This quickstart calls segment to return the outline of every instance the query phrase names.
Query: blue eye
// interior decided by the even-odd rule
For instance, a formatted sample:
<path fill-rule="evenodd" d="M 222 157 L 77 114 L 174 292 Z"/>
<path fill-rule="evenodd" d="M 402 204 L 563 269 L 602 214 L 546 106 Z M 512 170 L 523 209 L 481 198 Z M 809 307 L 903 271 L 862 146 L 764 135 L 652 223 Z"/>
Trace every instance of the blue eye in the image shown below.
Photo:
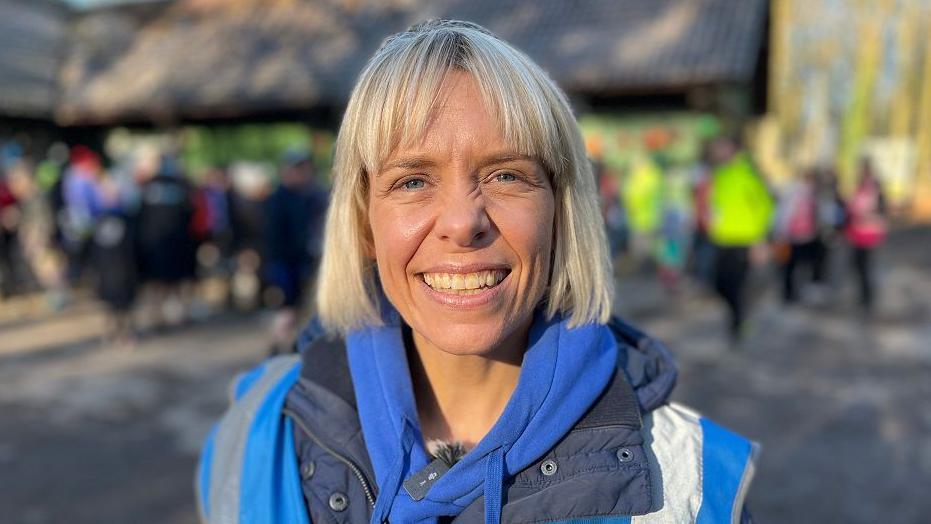
<path fill-rule="evenodd" d="M 501 182 L 513 182 L 517 180 L 517 178 L 515 174 L 507 172 L 496 175 L 495 180 Z"/>
<path fill-rule="evenodd" d="M 413 179 L 403 182 L 402 187 L 406 190 L 411 190 L 422 189 L 425 185 L 424 180 L 420 179 Z"/>

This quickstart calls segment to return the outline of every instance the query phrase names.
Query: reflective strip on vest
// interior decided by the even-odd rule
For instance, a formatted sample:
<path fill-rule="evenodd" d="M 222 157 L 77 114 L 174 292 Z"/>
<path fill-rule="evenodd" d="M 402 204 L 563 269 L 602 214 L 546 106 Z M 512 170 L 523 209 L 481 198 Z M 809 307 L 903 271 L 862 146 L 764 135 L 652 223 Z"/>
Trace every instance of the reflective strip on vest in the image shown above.
<path fill-rule="evenodd" d="M 209 522 L 209 503 L 208 499 L 210 492 L 213 458 L 213 452 L 215 445 L 216 437 L 219 427 L 219 422 L 212 429 L 205 441 L 197 467 L 195 488 L 198 513 L 202 522 Z M 248 371 L 240 374 L 231 382 L 228 394 L 229 405 L 233 405 L 249 391 L 254 383 L 264 374 L 267 363 L 263 363 Z"/>
<path fill-rule="evenodd" d="M 243 469 L 254 421 L 271 393 L 276 387 L 290 389 L 290 384 L 284 384 L 285 378 L 299 371 L 300 359 L 296 354 L 274 358 L 236 381 L 233 390 L 233 395 L 237 400 L 224 415 L 216 428 L 207 439 L 199 466 L 196 485 L 202 521 L 217 524 L 240 524 L 240 499 L 243 481 Z"/>
<path fill-rule="evenodd" d="M 662 501 L 662 506 L 646 515 L 631 517 L 631 524 L 648 524 L 693 522 L 704 523 L 739 523 L 747 489 L 752 478 L 755 444 L 709 421 L 687 408 L 673 403 L 659 408 L 644 417 L 644 438 L 653 477 L 654 501 Z"/>

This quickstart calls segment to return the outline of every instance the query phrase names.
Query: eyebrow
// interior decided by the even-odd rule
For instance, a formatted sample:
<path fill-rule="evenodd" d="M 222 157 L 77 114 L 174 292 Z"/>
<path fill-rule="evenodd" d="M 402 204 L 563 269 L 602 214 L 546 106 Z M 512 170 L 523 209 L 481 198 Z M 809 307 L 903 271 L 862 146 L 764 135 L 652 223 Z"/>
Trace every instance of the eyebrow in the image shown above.
<path fill-rule="evenodd" d="M 499 164 L 517 161 L 536 161 L 533 157 L 516 153 L 508 152 L 490 156 L 482 160 L 480 164 L 482 167 L 486 167 L 490 165 Z"/>
<path fill-rule="evenodd" d="M 411 157 L 407 158 L 401 158 L 390 162 L 384 165 L 380 172 L 384 172 L 395 169 L 422 169 L 422 168 L 434 166 L 436 162 L 424 157 Z"/>
<path fill-rule="evenodd" d="M 379 174 L 396 169 L 406 169 L 410 170 L 421 169 L 435 166 L 437 163 L 427 157 L 419 156 L 410 157 L 397 159 L 387 163 L 380 169 Z M 500 164 L 517 161 L 535 161 L 534 157 L 511 152 L 494 154 L 485 158 L 479 163 L 480 167 L 486 167 L 491 165 Z"/>

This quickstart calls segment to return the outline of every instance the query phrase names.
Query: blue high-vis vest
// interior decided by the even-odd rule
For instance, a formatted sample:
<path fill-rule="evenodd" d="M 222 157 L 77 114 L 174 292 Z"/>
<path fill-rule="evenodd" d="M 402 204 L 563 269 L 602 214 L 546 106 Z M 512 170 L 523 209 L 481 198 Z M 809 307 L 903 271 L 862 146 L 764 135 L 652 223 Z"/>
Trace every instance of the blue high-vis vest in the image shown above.
<path fill-rule="evenodd" d="M 507 480 L 498 511 L 501 522 L 615 523 L 736 523 L 750 520 L 743 504 L 753 473 L 757 445 L 682 406 L 666 401 L 676 377 L 664 347 L 615 319 L 611 323 L 618 342 L 618 372 L 599 400 L 549 452 Z M 364 444 L 343 342 L 319 338 L 304 343 L 301 354 L 273 358 L 240 377 L 232 384 L 232 405 L 208 437 L 203 449 L 195 483 L 202 522 L 215 524 L 371 522 L 379 488 Z M 483 496 L 441 522 L 487 522 Z"/>

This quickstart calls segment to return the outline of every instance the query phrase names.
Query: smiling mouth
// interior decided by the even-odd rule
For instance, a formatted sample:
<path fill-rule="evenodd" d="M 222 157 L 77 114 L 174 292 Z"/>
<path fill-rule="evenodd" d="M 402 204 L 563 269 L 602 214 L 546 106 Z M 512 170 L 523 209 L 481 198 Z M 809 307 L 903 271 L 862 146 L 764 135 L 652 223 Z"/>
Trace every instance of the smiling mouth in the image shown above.
<path fill-rule="evenodd" d="M 460 295 L 475 295 L 496 287 L 511 271 L 507 269 L 493 269 L 467 273 L 421 273 L 420 275 L 424 282 L 432 289 L 441 293 Z"/>

